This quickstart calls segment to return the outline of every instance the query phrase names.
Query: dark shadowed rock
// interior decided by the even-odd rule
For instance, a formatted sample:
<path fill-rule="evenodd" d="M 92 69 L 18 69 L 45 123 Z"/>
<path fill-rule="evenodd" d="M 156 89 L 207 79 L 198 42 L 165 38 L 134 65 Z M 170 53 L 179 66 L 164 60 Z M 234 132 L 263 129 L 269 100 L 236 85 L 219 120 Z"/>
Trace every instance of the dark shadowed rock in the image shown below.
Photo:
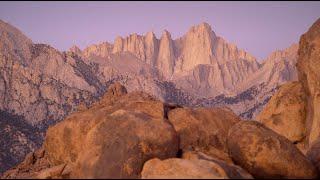
<path fill-rule="evenodd" d="M 309 160 L 315 165 L 319 174 L 320 174 L 320 139 L 319 139 L 317 140 L 316 140 L 307 152 L 306 155 Z"/>
<path fill-rule="evenodd" d="M 37 178 L 37 176 L 42 173 L 41 172 L 51 168 L 51 166 L 48 161 L 47 156 L 44 149 L 40 148 L 34 152 L 29 153 L 25 158 L 20 164 L 5 172 L 1 178 L 2 179 L 10 179 L 14 178 L 16 179 L 25 178 L 29 179 L 30 178 Z M 47 178 L 53 178 L 53 176 L 47 175 Z M 58 171 L 56 174 L 55 172 L 56 177 L 60 175 Z"/>
<path fill-rule="evenodd" d="M 243 121 L 238 123 L 229 130 L 227 141 L 229 153 L 235 164 L 239 165 L 245 169 L 256 178 L 313 178 L 317 177 L 316 169 L 312 164 L 288 139 L 274 132 L 270 129 L 259 123 L 254 121 Z"/>
<path fill-rule="evenodd" d="M 221 151 L 226 151 L 226 137 L 229 129 L 236 123 L 240 121 L 240 118 L 236 116 L 233 112 L 227 109 L 221 108 L 198 108 L 194 109 L 188 108 L 177 108 L 169 111 L 168 117 L 169 115 L 169 120 L 172 124 L 180 137 L 180 148 L 184 150 L 200 150 L 203 152 L 209 153 L 211 148 L 215 148 Z"/>
<path fill-rule="evenodd" d="M 118 82 L 116 82 L 109 87 L 106 95 L 109 96 L 121 96 L 127 94 L 127 91 L 125 87 Z"/>

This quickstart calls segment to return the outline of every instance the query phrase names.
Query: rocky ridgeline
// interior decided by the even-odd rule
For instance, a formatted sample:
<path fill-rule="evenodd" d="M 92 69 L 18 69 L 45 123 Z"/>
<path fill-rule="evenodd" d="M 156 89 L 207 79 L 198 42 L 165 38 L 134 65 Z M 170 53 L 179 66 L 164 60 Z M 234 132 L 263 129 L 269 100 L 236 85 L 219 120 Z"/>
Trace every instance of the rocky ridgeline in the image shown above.
<path fill-rule="evenodd" d="M 230 110 L 223 108 L 187 108 L 164 103 L 145 93 L 136 91 L 130 93 L 119 83 L 114 83 L 102 99 L 88 108 L 84 108 L 68 116 L 61 122 L 49 128 L 42 148 L 34 152 L 28 154 L 23 162 L 3 174 L 2 178 L 248 178 L 317 178 L 316 168 L 292 142 L 258 122 L 252 121 L 243 121 Z"/>
<path fill-rule="evenodd" d="M 62 119 L 81 103 L 88 105 L 95 101 L 105 92 L 108 82 L 118 79 L 129 91 L 142 90 L 157 97 L 164 102 L 173 101 L 178 104 L 190 106 L 207 104 L 214 105 L 227 105 L 238 114 L 247 114 L 248 118 L 254 117 L 263 105 L 256 102 L 268 98 L 272 93 L 274 88 L 284 82 L 296 79 L 296 73 L 295 66 L 297 50 L 297 44 L 282 51 L 276 51 L 261 64 L 248 53 L 227 42 L 215 34 L 211 27 L 206 23 L 194 26 L 182 37 L 174 40 L 168 31 L 164 31 L 160 39 L 155 38 L 154 33 L 150 32 L 145 35 L 132 34 L 127 37 L 117 37 L 113 44 L 106 42 L 90 46 L 82 50 L 74 46 L 67 52 L 60 52 L 46 44 L 35 44 L 19 30 L 7 23 L 0 21 L 0 109 L 12 113 L 23 116 L 30 124 L 35 125 L 58 121 Z M 237 96 L 253 87 L 259 87 L 263 85 L 264 92 L 257 95 L 258 99 L 245 99 L 246 103 L 237 101 Z M 205 99 L 214 99 L 218 95 L 227 97 L 223 101 L 207 103 Z M 231 103 L 227 103 L 231 98 L 235 100 Z M 184 99 L 189 99 L 185 103 Z"/>

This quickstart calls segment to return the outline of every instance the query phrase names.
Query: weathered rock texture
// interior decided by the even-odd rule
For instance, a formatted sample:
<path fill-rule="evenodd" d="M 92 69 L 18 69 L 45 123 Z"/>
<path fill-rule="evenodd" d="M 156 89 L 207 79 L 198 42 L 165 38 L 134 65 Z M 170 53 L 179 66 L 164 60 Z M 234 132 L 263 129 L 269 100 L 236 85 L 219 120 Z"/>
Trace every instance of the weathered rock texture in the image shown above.
<path fill-rule="evenodd" d="M 62 122 L 48 129 L 46 140 L 44 145 L 50 162 L 55 165 L 66 163 L 73 164 L 75 167 L 72 172 L 71 177 L 90 178 L 138 178 L 140 174 L 144 162 L 151 158 L 157 157 L 163 159 L 175 156 L 178 151 L 178 137 L 172 126 L 164 118 L 164 104 L 143 93 L 133 93 L 125 95 L 126 91 L 119 84 L 111 88 L 102 100 L 92 106 L 88 110 L 73 114 L 68 117 Z"/>
<path fill-rule="evenodd" d="M 26 154 L 30 152 L 35 150 L 40 147 L 43 137 L 43 135 L 39 129 L 35 127 L 31 126 L 31 125 L 24 121 L 23 117 L 10 114 L 6 112 L 0 111 L 0 130 L 1 128 L 0 135 L 0 174 L 4 172 L 5 170 L 10 168 L 18 163 L 22 161 Z"/>
<path fill-rule="evenodd" d="M 299 80 L 302 84 L 308 97 L 307 102 L 307 117 L 306 121 L 308 125 L 308 138 L 310 145 L 319 137 L 320 133 L 320 72 L 319 74 L 320 66 L 320 19 L 318 19 L 305 34 L 302 35 L 300 40 L 299 47 L 299 55 L 297 64 Z"/>
<path fill-rule="evenodd" d="M 318 171 L 318 175 L 320 172 L 320 139 L 317 139 L 309 149 L 306 154 L 307 158 L 314 164 Z"/>
<path fill-rule="evenodd" d="M 210 149 L 214 148 L 223 152 L 227 150 L 226 143 L 226 139 L 228 131 L 233 125 L 241 120 L 231 111 L 227 109 L 221 108 L 198 108 L 194 109 L 188 108 L 177 108 L 172 110 L 168 114 L 168 118 L 179 135 L 180 139 L 180 148 L 184 150 L 201 150 L 205 152 L 210 153 Z"/>
<path fill-rule="evenodd" d="M 294 143 L 304 143 L 306 135 L 306 121 L 305 123 L 306 115 L 306 96 L 303 90 L 302 85 L 298 82 L 293 82 L 282 85 L 269 102 L 265 107 L 265 109 L 261 112 L 257 118 L 263 124 L 279 134 L 284 136 Z"/>
<path fill-rule="evenodd" d="M 258 122 L 252 121 L 243 121 L 230 128 L 227 141 L 229 153 L 233 161 L 245 169 L 256 178 L 316 178 L 317 174 L 316 170 L 312 163 L 287 139 L 268 128 Z"/>
<path fill-rule="evenodd" d="M 223 160 L 213 157 L 209 156 L 206 154 L 201 152 L 197 152 L 189 151 L 190 152 L 183 153 L 182 159 L 195 160 L 204 160 L 209 161 L 215 163 L 221 167 L 230 179 L 253 179 L 252 175 L 251 175 L 245 170 L 240 167 L 241 166 L 234 165 L 232 161 L 227 160 Z"/>
<path fill-rule="evenodd" d="M 201 160 L 192 160 L 194 161 L 184 159 L 180 159 L 176 158 L 168 159 L 162 161 L 156 158 L 157 159 L 152 159 L 146 162 L 143 168 L 142 175 L 142 179 L 193 179 L 197 178 L 206 179 L 224 179 L 228 178 L 227 173 L 217 164 L 209 161 Z"/>

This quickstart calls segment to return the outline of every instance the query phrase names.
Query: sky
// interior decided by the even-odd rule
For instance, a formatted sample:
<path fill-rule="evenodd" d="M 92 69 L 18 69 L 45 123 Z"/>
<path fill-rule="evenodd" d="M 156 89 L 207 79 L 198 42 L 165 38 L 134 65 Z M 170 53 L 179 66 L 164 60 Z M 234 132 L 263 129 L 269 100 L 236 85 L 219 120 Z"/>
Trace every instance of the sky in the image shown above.
<path fill-rule="evenodd" d="M 22 2 L 2 1 L 0 4 L 0 19 L 11 24 L 19 29 L 35 43 L 46 43 L 62 51 L 67 50 L 73 45 L 76 45 L 82 49 L 90 45 L 107 41 L 112 43 L 117 36 L 126 36 L 132 33 L 137 33 L 143 35 L 152 30 L 159 39 L 164 29 L 169 31 L 174 39 L 180 37 L 186 33 L 191 26 L 206 22 L 211 25 L 214 32 L 219 36 L 245 50 L 259 59 L 264 59 L 273 51 L 279 49 L 283 49 L 289 46 L 293 43 L 298 43 L 300 37 L 320 16 L 320 2 L 312 1 L 291 2 L 287 1 L 280 2 L 274 1 L 257 2 L 249 1 L 245 2 L 189 1 L 177 1 L 173 2 L 163 1 L 146 2 L 148 1 L 124 2 L 97 1 L 91 2 L 87 1 L 71 2 Z"/>

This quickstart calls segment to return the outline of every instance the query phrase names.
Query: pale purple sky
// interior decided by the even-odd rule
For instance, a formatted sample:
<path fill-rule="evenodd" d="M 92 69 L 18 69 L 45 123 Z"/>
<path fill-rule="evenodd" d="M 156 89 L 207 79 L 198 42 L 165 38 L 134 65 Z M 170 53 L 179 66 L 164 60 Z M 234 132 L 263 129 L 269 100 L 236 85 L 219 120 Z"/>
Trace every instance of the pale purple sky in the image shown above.
<path fill-rule="evenodd" d="M 36 43 L 46 43 L 60 50 L 66 50 L 75 44 L 82 48 L 92 44 L 107 41 L 112 43 L 117 35 L 124 36 L 134 32 L 140 34 L 144 34 L 149 31 L 153 30 L 158 38 L 165 28 L 170 32 L 173 38 L 179 37 L 186 33 L 191 26 L 204 22 L 209 23 L 217 35 L 221 36 L 228 41 L 236 44 L 238 47 L 247 51 L 260 59 L 265 57 L 270 53 L 276 49 L 282 49 L 287 47 L 293 43 L 299 41 L 300 35 L 304 33 L 320 16 L 320 2 L 217 2 L 211 1 L 170 2 L 166 1 L 152 2 L 80 2 L 46 2 L 0 2 L 0 19 L 1 19 L 17 27 Z"/>

